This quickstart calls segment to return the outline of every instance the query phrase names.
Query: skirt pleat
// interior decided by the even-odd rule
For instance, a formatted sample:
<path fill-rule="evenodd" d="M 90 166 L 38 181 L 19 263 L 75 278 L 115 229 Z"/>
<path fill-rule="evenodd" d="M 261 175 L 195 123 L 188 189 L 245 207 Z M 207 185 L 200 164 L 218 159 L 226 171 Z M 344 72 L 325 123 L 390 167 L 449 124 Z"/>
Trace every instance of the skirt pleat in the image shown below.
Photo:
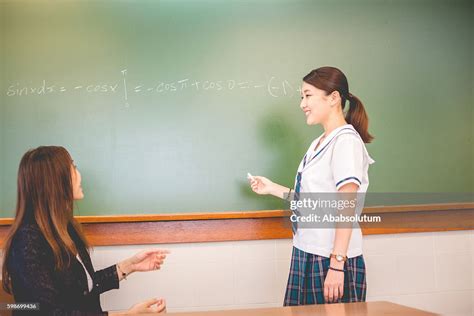
<path fill-rule="evenodd" d="M 284 302 L 284 306 L 304 305 L 313 304 L 324 304 L 324 281 L 328 272 L 330 263 L 330 258 L 308 253 L 293 247 L 290 270 Z M 362 302 L 366 300 L 366 293 L 367 289 L 365 263 L 362 255 L 356 257 L 350 258 L 344 263 L 344 292 L 342 298 L 333 303 Z"/>

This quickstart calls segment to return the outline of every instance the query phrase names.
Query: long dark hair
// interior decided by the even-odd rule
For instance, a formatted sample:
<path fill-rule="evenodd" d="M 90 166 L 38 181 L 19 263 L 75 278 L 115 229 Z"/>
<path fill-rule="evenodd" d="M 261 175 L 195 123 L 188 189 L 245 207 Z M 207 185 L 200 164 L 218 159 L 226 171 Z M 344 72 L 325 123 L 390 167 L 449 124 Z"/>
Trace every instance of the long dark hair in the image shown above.
<path fill-rule="evenodd" d="M 345 117 L 346 123 L 353 125 L 365 143 L 370 143 L 374 138 L 368 131 L 368 117 L 363 104 L 360 99 L 353 94 L 349 92 L 349 87 L 347 79 L 343 72 L 337 68 L 328 66 L 322 67 L 313 70 L 303 78 L 303 81 L 317 88 L 326 92 L 326 96 L 334 91 L 338 91 L 341 97 L 341 102 L 342 110 L 344 110 L 346 101 L 347 99 L 349 102 L 349 109 Z"/>
<path fill-rule="evenodd" d="M 16 213 L 14 221 L 4 244 L 3 249 L 2 286 L 6 292 L 11 294 L 10 277 L 7 266 L 12 240 L 16 233 L 25 221 L 34 221 L 50 246 L 54 255 L 56 269 L 63 270 L 71 264 L 71 260 L 78 252 L 76 245 L 69 233 L 68 229 L 73 228 L 83 246 L 89 252 L 89 247 L 79 223 L 75 219 L 73 215 L 73 208 L 74 204 L 72 178 L 71 174 L 73 166 L 72 158 L 65 148 L 56 146 L 43 146 L 28 151 L 23 156 L 19 166 L 17 184 L 17 196 Z"/>

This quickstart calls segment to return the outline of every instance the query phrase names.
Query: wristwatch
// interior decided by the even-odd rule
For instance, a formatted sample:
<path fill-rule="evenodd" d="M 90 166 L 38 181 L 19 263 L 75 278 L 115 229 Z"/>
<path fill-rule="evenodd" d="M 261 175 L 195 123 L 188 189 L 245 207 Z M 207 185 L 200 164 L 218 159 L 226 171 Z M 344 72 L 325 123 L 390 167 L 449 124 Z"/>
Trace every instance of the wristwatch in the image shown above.
<path fill-rule="evenodd" d="M 347 256 L 344 256 L 339 254 L 335 254 L 331 253 L 330 256 L 330 258 L 334 258 L 337 260 L 335 261 L 341 262 L 345 262 L 347 260 Z"/>

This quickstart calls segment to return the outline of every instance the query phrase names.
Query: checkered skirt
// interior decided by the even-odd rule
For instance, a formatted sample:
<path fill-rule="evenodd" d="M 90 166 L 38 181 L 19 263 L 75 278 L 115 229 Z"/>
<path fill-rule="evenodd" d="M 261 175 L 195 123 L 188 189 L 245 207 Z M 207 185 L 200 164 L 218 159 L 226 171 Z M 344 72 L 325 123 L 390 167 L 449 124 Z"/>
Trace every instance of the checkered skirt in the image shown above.
<path fill-rule="evenodd" d="M 329 270 L 330 258 L 325 257 L 305 252 L 293 246 L 290 270 L 284 302 L 284 306 L 315 304 L 324 304 L 324 281 Z M 366 275 L 364 257 L 361 255 L 356 257 L 350 258 L 344 263 L 344 290 L 343 297 L 334 303 L 361 302 L 366 301 Z"/>

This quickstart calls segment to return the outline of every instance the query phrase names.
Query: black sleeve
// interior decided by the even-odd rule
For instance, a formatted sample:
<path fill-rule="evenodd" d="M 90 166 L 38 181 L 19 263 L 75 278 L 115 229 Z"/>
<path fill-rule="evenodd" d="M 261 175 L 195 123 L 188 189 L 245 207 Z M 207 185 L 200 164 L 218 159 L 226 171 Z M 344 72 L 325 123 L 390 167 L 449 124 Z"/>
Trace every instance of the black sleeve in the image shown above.
<path fill-rule="evenodd" d="M 68 310 L 63 301 L 60 291 L 54 281 L 54 259 L 48 244 L 40 232 L 35 229 L 28 229 L 22 228 L 16 235 L 12 244 L 9 268 L 12 279 L 13 289 L 22 289 L 32 301 L 28 303 L 40 303 L 40 314 L 56 315 L 61 316 L 77 315 L 78 316 L 90 315 L 92 314 L 76 310 Z M 36 314 L 31 312 L 14 312 L 14 315 L 30 314 Z M 93 315 L 108 315 L 108 312 L 98 312 Z"/>
<path fill-rule="evenodd" d="M 100 294 L 110 290 L 119 288 L 119 279 L 117 273 L 116 264 L 109 267 L 101 270 L 96 271 L 94 277 L 94 287 L 96 291 Z"/>

